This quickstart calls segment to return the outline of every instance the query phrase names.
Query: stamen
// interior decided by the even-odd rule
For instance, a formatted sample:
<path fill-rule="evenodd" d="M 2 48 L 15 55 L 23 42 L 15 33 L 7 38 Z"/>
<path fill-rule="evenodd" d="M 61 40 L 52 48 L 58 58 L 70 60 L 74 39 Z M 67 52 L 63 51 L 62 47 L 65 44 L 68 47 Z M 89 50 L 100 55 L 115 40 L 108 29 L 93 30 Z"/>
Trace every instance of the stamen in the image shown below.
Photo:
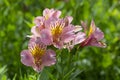
<path fill-rule="evenodd" d="M 66 24 L 59 21 L 54 22 L 56 23 L 50 25 L 51 29 L 51 32 L 54 37 L 56 36 L 56 37 L 62 33 L 63 28 L 65 25 Z"/>
<path fill-rule="evenodd" d="M 46 46 L 45 46 L 41 44 L 33 44 L 35 45 L 31 45 L 29 48 L 30 51 L 34 58 L 34 61 L 37 66 L 41 65 L 41 58 L 44 54 L 46 50 Z"/>
<path fill-rule="evenodd" d="M 35 56 L 42 56 L 44 54 L 45 50 L 44 46 L 42 49 L 42 46 L 36 44 L 32 50 L 31 48 L 32 55 Z"/>

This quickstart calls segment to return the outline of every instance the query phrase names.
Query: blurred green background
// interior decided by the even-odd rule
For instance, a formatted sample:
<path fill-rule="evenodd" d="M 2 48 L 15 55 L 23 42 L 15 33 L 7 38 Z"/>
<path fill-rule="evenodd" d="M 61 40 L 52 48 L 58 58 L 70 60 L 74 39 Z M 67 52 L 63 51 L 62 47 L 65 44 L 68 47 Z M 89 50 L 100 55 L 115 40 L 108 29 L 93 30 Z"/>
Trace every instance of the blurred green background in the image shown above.
<path fill-rule="evenodd" d="M 120 80 L 120 0 L 0 0 L 0 80 Z M 80 21 L 82 20 L 88 22 L 89 25 L 91 23 L 89 22 L 93 19 L 98 27 L 104 32 L 105 36 L 106 37 L 102 40 L 107 43 L 107 48 L 86 47 L 82 49 L 77 50 L 77 51 L 73 50 L 72 53 L 68 53 L 68 52 L 69 51 L 65 50 L 60 51 L 56 50 L 58 62 L 54 65 L 50 67 L 45 67 L 43 71 L 39 74 L 34 71 L 31 67 L 27 67 L 23 65 L 20 61 L 20 53 L 23 49 L 27 49 L 28 38 L 26 38 L 26 35 L 30 34 L 30 30 L 33 25 L 33 19 L 37 16 L 42 16 L 42 11 L 46 8 L 53 8 L 58 9 L 62 11 L 62 16 L 70 15 L 74 18 L 72 23 L 75 25 L 80 25 Z"/>

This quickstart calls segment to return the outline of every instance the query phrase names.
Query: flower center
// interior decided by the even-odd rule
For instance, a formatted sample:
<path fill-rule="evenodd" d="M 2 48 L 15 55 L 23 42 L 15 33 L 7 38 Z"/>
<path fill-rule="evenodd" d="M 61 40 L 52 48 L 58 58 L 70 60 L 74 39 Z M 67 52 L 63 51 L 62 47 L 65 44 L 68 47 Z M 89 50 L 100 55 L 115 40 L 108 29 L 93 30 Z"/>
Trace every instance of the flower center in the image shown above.
<path fill-rule="evenodd" d="M 57 37 L 60 36 L 63 30 L 63 28 L 65 25 L 66 24 L 59 22 L 61 21 L 57 21 L 55 24 L 51 25 L 51 32 L 53 37 Z"/>
<path fill-rule="evenodd" d="M 41 58 L 44 54 L 46 50 L 45 48 L 37 44 L 35 44 L 35 46 L 30 49 L 30 51 L 32 54 L 34 58 L 34 61 L 36 65 L 40 65 L 41 63 Z"/>
<path fill-rule="evenodd" d="M 52 35 L 55 36 L 60 35 L 62 32 L 62 27 L 56 26 L 57 27 L 53 27 L 51 30 Z"/>

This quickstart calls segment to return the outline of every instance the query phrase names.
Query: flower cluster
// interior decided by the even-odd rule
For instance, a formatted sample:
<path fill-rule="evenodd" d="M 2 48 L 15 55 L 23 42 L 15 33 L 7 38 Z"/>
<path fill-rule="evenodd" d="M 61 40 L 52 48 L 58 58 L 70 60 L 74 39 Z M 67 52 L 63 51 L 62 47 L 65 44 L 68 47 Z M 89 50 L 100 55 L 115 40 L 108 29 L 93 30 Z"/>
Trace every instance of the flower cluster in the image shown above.
<path fill-rule="evenodd" d="M 28 44 L 28 50 L 23 50 L 21 53 L 21 61 L 24 65 L 33 67 L 34 70 L 38 72 L 40 72 L 43 68 L 45 66 L 50 66 L 54 64 L 55 64 L 56 60 L 55 55 L 56 57 L 56 54 L 54 50 L 48 49 L 48 46 L 53 46 L 59 49 L 66 48 L 69 50 L 71 50 L 74 46 L 75 45 L 79 44 L 81 46 L 79 47 L 90 46 L 105 47 L 105 44 L 100 41 L 100 40 L 104 38 L 104 34 L 103 33 L 100 29 L 96 27 L 94 21 L 91 22 L 90 29 L 87 37 L 86 31 L 87 33 L 87 27 L 85 23 L 83 22 L 81 22 L 82 26 L 76 25 L 71 24 L 73 18 L 71 16 L 67 16 L 64 18 L 60 18 L 61 12 L 62 11 L 51 9 L 45 9 L 43 12 L 43 16 L 39 16 L 34 19 L 35 26 L 32 27 L 31 31 L 32 35 L 29 36 L 30 40 Z M 84 32 L 82 32 L 82 28 L 84 29 Z"/>

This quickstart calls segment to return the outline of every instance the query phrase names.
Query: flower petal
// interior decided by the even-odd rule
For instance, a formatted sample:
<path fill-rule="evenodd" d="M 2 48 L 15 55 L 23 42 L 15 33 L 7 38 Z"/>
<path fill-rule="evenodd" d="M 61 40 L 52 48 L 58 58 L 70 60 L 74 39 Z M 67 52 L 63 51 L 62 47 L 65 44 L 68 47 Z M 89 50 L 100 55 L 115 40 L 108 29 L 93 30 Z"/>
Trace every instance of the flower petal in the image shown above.
<path fill-rule="evenodd" d="M 34 23 L 38 26 L 44 25 L 43 24 L 45 19 L 43 18 L 45 17 L 39 16 L 35 18 Z"/>
<path fill-rule="evenodd" d="M 105 48 L 106 46 L 106 44 L 102 42 L 98 41 L 94 38 L 93 38 L 89 41 L 91 42 L 88 42 L 89 47 L 90 46 L 93 46 Z"/>
<path fill-rule="evenodd" d="M 34 47 L 36 43 L 35 42 L 37 38 L 32 38 L 29 40 L 28 47 L 29 50 Z"/>
<path fill-rule="evenodd" d="M 104 33 L 98 28 L 97 27 L 93 35 L 95 36 L 95 37 L 98 41 L 104 38 Z"/>
<path fill-rule="evenodd" d="M 75 29 L 73 25 L 69 25 L 69 26 L 64 27 L 62 34 L 62 35 L 67 33 L 71 33 L 74 32 Z"/>
<path fill-rule="evenodd" d="M 60 14 L 61 16 L 61 11 L 57 10 L 51 9 L 46 8 L 43 12 L 43 16 L 45 16 L 46 20 L 52 17 L 57 18 L 59 18 Z"/>
<path fill-rule="evenodd" d="M 43 16 L 45 16 L 46 20 L 51 17 L 54 12 L 54 9 L 50 9 L 46 8 L 43 12 Z"/>
<path fill-rule="evenodd" d="M 91 23 L 90 28 L 88 35 L 89 36 L 93 34 L 95 32 L 96 28 L 94 21 L 92 19 Z"/>
<path fill-rule="evenodd" d="M 81 24 L 83 28 L 85 33 L 87 33 L 88 29 L 87 24 L 85 22 L 81 21 Z"/>
<path fill-rule="evenodd" d="M 45 45 L 49 45 L 52 44 L 52 38 L 50 34 L 50 31 L 46 29 L 45 29 L 41 31 L 41 43 L 42 41 Z"/>
<path fill-rule="evenodd" d="M 54 51 L 49 49 L 49 50 L 46 51 L 45 55 L 43 55 L 42 59 L 42 63 L 46 66 L 50 66 L 55 64 L 56 62 L 56 58 L 55 57 L 56 55 Z"/>
<path fill-rule="evenodd" d="M 64 28 L 62 33 L 61 36 L 61 40 L 66 43 L 67 43 L 74 39 L 75 35 L 74 33 L 74 29 L 75 29 L 73 25 L 70 25 Z"/>
<path fill-rule="evenodd" d="M 35 49 L 33 48 L 37 45 L 38 48 L 46 49 L 47 46 L 41 41 L 41 38 L 32 38 L 29 40 L 28 47 L 29 51 L 32 51 L 30 50 Z"/>
<path fill-rule="evenodd" d="M 64 20 L 66 24 L 65 23 L 66 26 L 72 22 L 73 18 L 74 17 L 68 16 L 64 18 Z"/>
<path fill-rule="evenodd" d="M 57 10 L 53 13 L 53 15 L 51 16 L 58 18 L 60 17 L 61 13 L 61 11 Z"/>
<path fill-rule="evenodd" d="M 33 60 L 34 60 L 32 56 L 28 50 L 23 50 L 21 53 L 21 61 L 24 65 L 29 66 L 33 66 L 34 64 Z"/>
<path fill-rule="evenodd" d="M 31 29 L 31 31 L 35 37 L 40 37 L 40 31 L 38 27 L 37 26 L 33 26 Z"/>
<path fill-rule="evenodd" d="M 74 31 L 74 32 L 78 32 L 82 30 L 82 27 L 78 25 L 76 25 Z"/>
<path fill-rule="evenodd" d="M 40 72 L 41 72 L 44 67 L 44 65 L 37 66 L 35 65 L 33 66 L 32 66 L 35 71 L 39 73 Z"/>
<path fill-rule="evenodd" d="M 73 33 L 67 33 L 61 36 L 61 40 L 66 43 L 70 42 L 71 41 L 75 38 L 75 34 Z"/>
<path fill-rule="evenodd" d="M 84 41 L 86 39 L 85 35 L 86 37 L 85 33 L 81 32 L 80 32 L 76 34 L 74 42 L 75 45 L 80 43 Z"/>
<path fill-rule="evenodd" d="M 63 48 L 64 46 L 63 41 L 55 41 L 57 42 L 53 42 L 54 47 L 55 47 L 59 49 Z"/>
<path fill-rule="evenodd" d="M 57 18 L 53 17 L 50 18 L 44 22 L 45 24 L 45 28 L 49 29 L 51 24 L 58 20 Z"/>

